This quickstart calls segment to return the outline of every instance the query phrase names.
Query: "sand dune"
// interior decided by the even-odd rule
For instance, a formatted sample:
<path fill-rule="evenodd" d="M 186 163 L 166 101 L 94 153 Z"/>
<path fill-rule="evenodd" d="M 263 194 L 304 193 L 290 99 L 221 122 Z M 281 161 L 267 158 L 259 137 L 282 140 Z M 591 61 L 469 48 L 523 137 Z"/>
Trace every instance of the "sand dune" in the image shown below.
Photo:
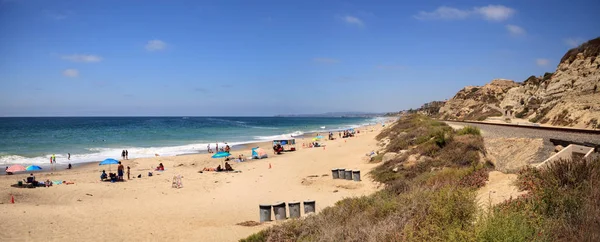
<path fill-rule="evenodd" d="M 243 221 L 259 221 L 258 204 L 311 199 L 316 201 L 317 212 L 343 198 L 370 194 L 378 189 L 366 173 L 377 164 L 367 164 L 363 158 L 367 152 L 376 149 L 375 137 L 380 127 L 361 128 L 361 134 L 353 138 L 326 142 L 326 148 L 302 148 L 302 142 L 309 142 L 309 139 L 299 140 L 298 151 L 275 156 L 271 154 L 268 159 L 256 160 L 232 164 L 240 173 L 197 172 L 205 167 L 216 167 L 222 160 L 212 159 L 206 154 L 171 157 L 157 157 L 123 161 L 124 165 L 132 167 L 132 177 L 142 173 L 142 179 L 135 178 L 126 182 L 112 183 L 99 181 L 100 170 L 108 168 L 93 164 L 85 165 L 73 170 L 35 174 L 38 180 L 59 180 L 74 181 L 74 185 L 59 185 L 48 188 L 27 189 L 10 187 L 18 179 L 26 178 L 26 174 L 0 177 L 0 241 L 85 241 L 122 241 L 126 240 L 147 241 L 236 241 L 277 222 L 271 222 L 252 227 L 235 225 Z M 363 181 L 359 182 L 331 179 L 331 168 L 360 169 Z M 174 175 L 183 175 L 183 188 L 177 189 L 170 187 Z M 160 162 L 166 166 L 166 172 L 156 172 L 150 178 L 146 174 Z M 248 148 L 231 152 L 236 156 L 241 153 L 250 156 Z M 257 144 L 270 152 L 269 143 Z M 11 193 L 15 198 L 16 204 L 9 204 Z"/>

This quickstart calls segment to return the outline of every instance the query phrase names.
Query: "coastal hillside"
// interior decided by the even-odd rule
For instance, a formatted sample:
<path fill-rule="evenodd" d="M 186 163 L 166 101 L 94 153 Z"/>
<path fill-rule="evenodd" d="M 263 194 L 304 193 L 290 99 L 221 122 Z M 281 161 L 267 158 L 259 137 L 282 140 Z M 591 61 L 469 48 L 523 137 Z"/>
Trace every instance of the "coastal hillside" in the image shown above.
<path fill-rule="evenodd" d="M 493 116 L 502 116 L 503 112 L 500 106 L 501 101 L 505 98 L 507 91 L 520 85 L 511 80 L 501 79 L 497 79 L 483 86 L 468 86 L 459 91 L 454 97 L 446 102 L 439 110 L 442 118 L 447 119 L 474 120 L 483 120 L 488 117 Z"/>
<path fill-rule="evenodd" d="M 600 81 L 600 38 L 596 38 L 568 51 L 562 58 L 559 65 L 554 73 L 545 73 L 542 77 L 531 76 L 521 83 L 503 79 L 497 79 L 481 87 L 469 86 L 461 90 L 441 108 L 438 115 L 444 119 L 467 120 L 484 120 L 489 117 L 498 116 L 506 116 L 506 118 L 520 118 L 529 120 L 530 122 L 560 126 L 568 126 L 584 128 L 600 128 L 600 94 L 598 88 Z"/>
<path fill-rule="evenodd" d="M 600 241 L 600 187 L 592 185 L 598 182 L 600 167 L 598 160 L 577 160 L 556 162 L 541 171 L 527 166 L 515 174 L 508 175 L 496 171 L 496 167 L 490 162 L 482 132 L 477 127 L 467 126 L 457 129 L 421 114 L 407 114 L 385 128 L 376 137 L 380 144 L 379 155 L 372 158 L 371 163 L 380 163 L 367 177 L 383 185 L 383 189 L 367 196 L 346 198 L 316 214 L 275 224 L 241 240 L 243 242 L 296 241 L 365 241 L 369 242 L 388 241 Z M 500 193 L 520 195 L 501 196 Z M 509 182 L 509 177 L 514 177 L 514 183 Z"/>

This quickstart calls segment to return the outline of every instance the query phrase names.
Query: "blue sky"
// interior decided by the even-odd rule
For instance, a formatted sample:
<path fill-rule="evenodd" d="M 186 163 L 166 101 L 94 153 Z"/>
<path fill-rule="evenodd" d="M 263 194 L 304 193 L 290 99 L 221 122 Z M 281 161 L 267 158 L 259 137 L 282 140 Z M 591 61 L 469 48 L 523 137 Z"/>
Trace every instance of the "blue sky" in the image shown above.
<path fill-rule="evenodd" d="M 418 107 L 424 102 L 449 98 L 466 85 L 482 85 L 497 77 L 523 81 L 529 76 L 553 71 L 564 53 L 581 42 L 600 36 L 600 2 L 592 1 L 370 1 L 55 1 L 0 0 L 0 116 L 199 115 L 265 115 L 338 111 L 386 112 Z"/>

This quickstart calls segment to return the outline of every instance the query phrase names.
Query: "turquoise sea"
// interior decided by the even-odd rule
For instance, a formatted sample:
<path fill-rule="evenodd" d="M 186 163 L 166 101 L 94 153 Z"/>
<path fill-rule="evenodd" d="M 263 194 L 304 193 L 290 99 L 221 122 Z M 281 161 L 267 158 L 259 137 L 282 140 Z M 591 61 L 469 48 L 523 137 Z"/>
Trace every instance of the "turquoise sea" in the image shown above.
<path fill-rule="evenodd" d="M 48 164 L 52 154 L 56 154 L 57 163 L 61 164 L 97 161 L 110 157 L 119 159 L 122 150 L 127 149 L 130 158 L 149 157 L 159 154 L 165 156 L 206 152 L 209 142 L 213 148 L 217 142 L 221 145 L 225 142 L 233 146 L 241 144 L 280 138 L 298 137 L 309 132 L 320 132 L 347 129 L 382 122 L 385 118 L 339 118 L 305 117 L 35 117 L 15 117 L 11 118 L 0 118 L 0 165 L 19 164 Z M 67 160 L 67 153 L 71 153 L 71 160 Z"/>

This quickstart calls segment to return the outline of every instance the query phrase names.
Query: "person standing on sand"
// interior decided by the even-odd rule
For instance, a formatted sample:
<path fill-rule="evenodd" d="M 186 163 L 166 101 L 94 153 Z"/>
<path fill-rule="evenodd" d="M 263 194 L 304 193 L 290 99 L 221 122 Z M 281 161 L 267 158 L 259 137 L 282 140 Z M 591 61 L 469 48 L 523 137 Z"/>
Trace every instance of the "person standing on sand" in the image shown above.
<path fill-rule="evenodd" d="M 125 160 L 125 150 L 122 150 L 121 156 L 123 160 L 124 158 Z"/>
<path fill-rule="evenodd" d="M 217 141 L 216 143 L 216 147 L 215 151 L 218 152 L 219 152 L 218 143 Z"/>
<path fill-rule="evenodd" d="M 123 180 L 124 171 L 124 167 L 121 162 L 118 162 L 119 166 L 118 167 L 118 180 Z"/>
<path fill-rule="evenodd" d="M 127 172 L 128 180 L 130 180 L 130 168 L 131 167 L 127 166 Z"/>
<path fill-rule="evenodd" d="M 70 160 L 70 156 L 71 156 L 69 152 L 68 154 L 68 160 Z"/>
<path fill-rule="evenodd" d="M 125 150 L 125 159 L 128 160 L 128 150 Z"/>

